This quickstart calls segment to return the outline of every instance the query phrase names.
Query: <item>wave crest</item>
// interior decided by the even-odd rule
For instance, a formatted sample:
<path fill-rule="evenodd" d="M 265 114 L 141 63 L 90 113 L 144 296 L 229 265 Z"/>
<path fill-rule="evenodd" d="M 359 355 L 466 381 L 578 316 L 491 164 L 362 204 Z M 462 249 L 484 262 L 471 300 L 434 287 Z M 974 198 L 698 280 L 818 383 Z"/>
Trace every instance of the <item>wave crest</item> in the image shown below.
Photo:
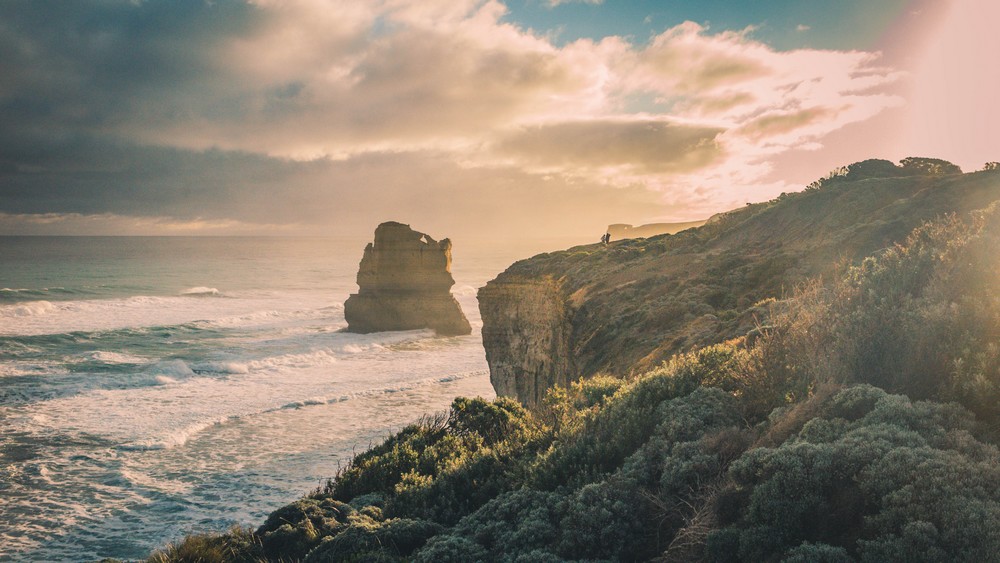
<path fill-rule="evenodd" d="M 200 286 L 188 288 L 180 292 L 180 295 L 185 296 L 222 296 L 221 292 L 216 288 Z"/>
<path fill-rule="evenodd" d="M 0 307 L 0 317 L 25 317 L 45 315 L 53 312 L 57 310 L 56 306 L 47 300 L 26 302 L 16 305 L 12 305 Z"/>

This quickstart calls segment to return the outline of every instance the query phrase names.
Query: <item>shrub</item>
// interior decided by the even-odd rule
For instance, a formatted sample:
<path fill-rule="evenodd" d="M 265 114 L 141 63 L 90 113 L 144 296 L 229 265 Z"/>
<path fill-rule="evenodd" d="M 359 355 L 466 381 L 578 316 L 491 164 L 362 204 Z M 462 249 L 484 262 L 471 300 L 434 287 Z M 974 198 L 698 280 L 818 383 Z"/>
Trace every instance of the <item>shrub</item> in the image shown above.
<path fill-rule="evenodd" d="M 482 438 L 484 446 L 492 446 L 513 436 L 527 435 L 532 431 L 531 417 L 522 405 L 513 399 L 501 397 L 491 402 L 480 398 L 469 399 L 458 397 L 453 402 L 447 424 L 451 435 L 464 435 L 475 434 Z"/>
<path fill-rule="evenodd" d="M 624 453 L 620 465 L 605 472 L 594 471 L 607 450 L 596 447 L 585 434 L 577 436 L 575 442 L 555 442 L 552 455 L 560 459 L 556 466 L 536 467 L 537 471 L 552 470 L 572 473 L 579 486 L 568 482 L 549 491 L 528 487 L 501 493 L 458 522 L 446 535 L 464 538 L 488 553 L 503 553 L 507 560 L 642 560 L 658 555 L 684 521 L 683 515 L 662 512 L 675 495 L 689 502 L 701 482 L 708 483 L 724 474 L 726 466 L 750 443 L 744 434 L 732 428 L 739 420 L 735 397 L 721 389 L 699 388 L 684 396 L 659 401 L 644 421 L 649 428 L 644 440 L 637 437 L 632 451 Z M 594 417 L 617 401 L 628 401 L 632 393 L 650 390 L 645 377 L 621 389 L 600 411 L 586 411 L 588 418 Z M 423 559 L 459 544 L 439 537 L 418 554 Z M 573 448 L 572 458 L 562 458 L 562 448 Z M 590 426 L 582 425 L 575 431 L 585 433 Z M 630 411 L 623 409 L 617 413 L 627 416 Z M 646 400 L 662 395 L 645 395 Z M 671 509 L 678 511 L 681 503 Z"/>
<path fill-rule="evenodd" d="M 962 172 L 959 166 L 945 160 L 933 158 L 919 157 L 907 157 L 900 161 L 900 165 L 905 172 L 910 172 L 914 174 L 927 175 L 958 174 Z"/>
<path fill-rule="evenodd" d="M 723 344 L 706 348 L 678 357 L 620 389 L 615 395 L 607 398 L 600 409 L 586 413 L 578 423 L 560 432 L 556 439 L 556 446 L 534 461 L 529 484 L 549 490 L 562 486 L 577 487 L 600 480 L 622 465 L 625 459 L 648 441 L 656 429 L 655 421 L 663 420 L 663 414 L 657 412 L 665 402 L 690 394 L 704 383 L 726 390 L 734 389 L 733 373 L 745 353 L 733 344 Z"/>
<path fill-rule="evenodd" d="M 809 422 L 798 435 L 776 448 L 757 448 L 733 463 L 729 472 L 738 488 L 749 491 L 739 522 L 713 534 L 708 553 L 718 560 L 729 560 L 721 550 L 736 547 L 739 561 L 758 561 L 815 551 L 817 546 L 803 547 L 803 542 L 825 544 L 821 551 L 850 554 L 865 560 L 940 560 L 941 555 L 960 560 L 986 560 L 1000 548 L 1000 491 L 994 485 L 1000 477 L 997 448 L 975 440 L 970 432 L 974 429 L 972 416 L 955 405 L 917 402 L 864 385 L 840 392 L 829 403 L 825 413 Z"/>
<path fill-rule="evenodd" d="M 835 547 L 820 543 L 814 544 L 805 541 L 803 544 L 789 551 L 782 560 L 782 563 L 853 563 L 854 559 L 848 555 L 847 550 L 841 547 Z"/>
<path fill-rule="evenodd" d="M 623 379 L 617 377 L 605 375 L 598 375 L 593 377 L 581 380 L 576 382 L 572 385 L 576 399 L 575 406 L 577 410 L 581 410 L 593 407 L 601 404 L 609 397 L 615 394 L 625 383 Z"/>
<path fill-rule="evenodd" d="M 486 549 L 473 541 L 464 537 L 449 535 L 440 535 L 429 540 L 425 548 L 419 551 L 413 559 L 414 563 L 473 563 L 486 561 L 491 559 Z"/>
<path fill-rule="evenodd" d="M 440 525 L 426 521 L 407 519 L 391 519 L 380 522 L 362 515 L 352 518 L 350 524 L 334 536 L 326 539 L 307 555 L 306 563 L 330 563 L 348 560 L 366 560 L 401 561 L 409 557 L 432 537 L 443 529 Z"/>
<path fill-rule="evenodd" d="M 249 530 L 237 526 L 230 529 L 228 533 L 222 535 L 200 534 L 190 535 L 177 544 L 172 544 L 153 553 L 147 561 L 154 563 L 185 562 L 218 563 L 256 563 L 266 561 L 258 538 Z"/>
<path fill-rule="evenodd" d="M 355 514 L 355 509 L 349 505 L 332 499 L 315 499 L 305 498 L 274 511 L 254 534 L 259 538 L 265 554 L 271 557 L 302 558 L 324 537 L 335 534 L 347 525 L 351 516 Z"/>
<path fill-rule="evenodd" d="M 779 328 L 771 330 L 757 343 L 773 347 L 777 361 L 759 370 L 774 378 L 784 370 L 791 370 L 784 379 L 791 383 L 826 382 L 864 382 L 920 399 L 957 400 L 991 423 L 1000 415 L 995 406 L 1000 399 L 1000 304 L 996 273 L 1000 268 L 1000 213 L 995 205 L 963 222 L 952 216 L 914 230 L 905 243 L 897 245 L 847 270 L 842 280 L 828 289 L 815 284 L 800 292 L 795 299 L 774 306 L 772 321 Z"/>

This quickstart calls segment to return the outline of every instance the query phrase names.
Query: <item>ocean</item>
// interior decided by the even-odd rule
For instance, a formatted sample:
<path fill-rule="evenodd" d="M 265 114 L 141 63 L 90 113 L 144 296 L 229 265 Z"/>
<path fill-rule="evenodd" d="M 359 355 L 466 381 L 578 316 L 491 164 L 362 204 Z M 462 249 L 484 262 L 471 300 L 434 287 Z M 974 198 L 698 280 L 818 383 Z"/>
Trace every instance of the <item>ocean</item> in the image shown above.
<path fill-rule="evenodd" d="M 454 241 L 453 292 L 474 328 L 471 336 L 441 338 L 423 330 L 362 335 L 344 332 L 343 301 L 357 289 L 354 278 L 367 239 L 266 237 L 0 237 L 0 561 L 71 561 L 140 557 L 188 533 L 223 530 L 234 524 L 258 526 L 271 511 L 319 487 L 354 455 L 423 415 L 445 410 L 455 396 L 493 397 L 481 340 L 475 290 L 516 260 L 542 251 L 568 247 L 575 241 L 529 241 L 518 244 Z"/>

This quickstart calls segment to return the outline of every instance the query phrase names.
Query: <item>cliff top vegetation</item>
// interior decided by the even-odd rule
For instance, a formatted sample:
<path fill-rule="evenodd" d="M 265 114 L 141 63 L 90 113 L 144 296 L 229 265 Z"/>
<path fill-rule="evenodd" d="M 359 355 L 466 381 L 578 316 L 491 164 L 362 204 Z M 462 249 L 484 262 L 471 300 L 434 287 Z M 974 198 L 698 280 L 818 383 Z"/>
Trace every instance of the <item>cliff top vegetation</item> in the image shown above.
<path fill-rule="evenodd" d="M 843 167 L 799 192 L 717 215 L 704 226 L 669 235 L 582 246 L 537 256 L 515 263 L 488 285 L 495 286 L 527 280 L 549 279 L 558 284 L 568 306 L 566 334 L 570 334 L 573 377 L 607 373 L 620 376 L 649 370 L 673 355 L 741 336 L 766 319 L 761 303 L 790 296 L 801 284 L 814 279 L 832 280 L 846 266 L 901 241 L 920 224 L 951 213 L 963 216 L 1000 198 L 1000 179 L 995 168 L 965 174 L 956 166 L 940 159 L 906 158 L 899 165 L 883 160 L 869 160 Z"/>

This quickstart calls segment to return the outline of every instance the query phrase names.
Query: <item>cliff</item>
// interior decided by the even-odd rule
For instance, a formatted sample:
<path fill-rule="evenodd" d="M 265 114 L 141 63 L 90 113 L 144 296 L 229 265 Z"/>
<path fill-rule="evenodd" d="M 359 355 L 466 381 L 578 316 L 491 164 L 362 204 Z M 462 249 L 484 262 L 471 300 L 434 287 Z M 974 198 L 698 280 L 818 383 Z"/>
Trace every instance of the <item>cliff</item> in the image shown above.
<path fill-rule="evenodd" d="M 688 291 L 700 273 L 680 280 L 655 276 L 655 270 L 702 244 L 702 263 L 690 258 L 672 272 L 707 271 L 708 256 L 741 246 L 739 236 L 806 226 L 815 235 L 789 234 L 778 248 L 797 257 L 796 268 L 820 268 L 804 249 L 876 245 L 914 214 L 938 217 L 827 280 L 796 289 L 784 300 L 744 310 L 771 315 L 753 336 L 699 348 L 628 379 L 600 376 L 579 380 L 546 397 L 544 408 L 528 410 L 512 399 L 456 398 L 446 415 L 423 418 L 353 458 L 321 489 L 274 512 L 257 530 L 235 527 L 224 533 L 195 534 L 154 554 L 150 561 L 324 561 L 361 560 L 433 562 L 512 560 L 549 561 L 993 561 L 1000 546 L 1000 407 L 1000 297 L 996 290 L 1000 259 L 1000 202 L 966 215 L 980 201 L 1000 198 L 1000 172 L 908 179 L 924 185 L 908 193 L 893 182 L 852 186 L 842 179 L 719 219 L 720 231 L 663 239 L 665 249 L 642 245 L 602 254 L 583 247 L 523 261 L 481 291 L 482 306 L 492 311 L 493 337 L 509 344 L 494 353 L 523 355 L 539 370 L 584 372 L 588 359 L 572 352 L 608 318 L 597 297 L 633 292 L 646 300 L 629 309 L 625 299 L 606 298 L 620 312 L 616 339 L 602 345 L 629 351 L 632 316 L 672 291 Z M 644 268 L 644 278 L 631 285 L 610 258 Z M 744 294 L 767 275 L 723 281 Z M 551 379 L 513 379 L 534 394 Z M 802 213 L 818 205 L 812 224 L 795 222 L 789 209 Z M 593 285 L 600 276 L 615 276 L 612 286 Z M 544 362 L 543 349 L 561 356 Z"/>
<path fill-rule="evenodd" d="M 451 272 L 451 243 L 448 238 L 438 242 L 427 235 L 413 230 L 407 225 L 395 222 L 387 222 L 379 225 L 375 232 L 375 241 L 366 245 L 357 276 L 359 292 L 350 296 L 343 306 L 349 332 L 363 333 L 431 328 L 441 335 L 463 335 L 471 333 L 471 327 L 450 291 L 454 281 Z"/>
<path fill-rule="evenodd" d="M 922 223 L 948 213 L 967 213 L 1000 198 L 1000 174 L 988 171 L 966 174 L 867 160 L 844 168 L 836 175 L 811 185 L 807 190 L 721 214 L 703 226 L 671 235 L 576 247 L 517 262 L 478 292 L 484 325 L 483 337 L 493 385 L 499 395 L 515 397 L 527 405 L 536 405 L 548 387 L 601 373 L 623 376 L 648 370 L 675 354 L 743 335 L 767 319 L 760 302 L 786 295 L 809 278 L 829 278 L 836 270 L 897 242 Z"/>
<path fill-rule="evenodd" d="M 547 388 L 557 385 L 565 387 L 570 383 L 569 375 L 575 372 L 570 346 L 572 338 L 569 309 L 564 301 L 560 282 L 550 277 L 544 276 L 540 278 L 507 279 L 505 283 L 488 285 L 479 291 L 480 309 L 484 322 L 483 339 L 493 344 L 485 348 L 491 375 L 491 382 L 498 395 L 523 398 L 525 402 L 534 404 L 541 400 Z"/>
<path fill-rule="evenodd" d="M 612 224 L 608 226 L 607 232 L 611 234 L 612 241 L 630 238 L 647 238 L 664 234 L 673 234 L 691 228 L 695 228 L 705 224 L 706 220 L 698 221 L 675 223 L 654 223 L 635 226 L 628 224 Z"/>

